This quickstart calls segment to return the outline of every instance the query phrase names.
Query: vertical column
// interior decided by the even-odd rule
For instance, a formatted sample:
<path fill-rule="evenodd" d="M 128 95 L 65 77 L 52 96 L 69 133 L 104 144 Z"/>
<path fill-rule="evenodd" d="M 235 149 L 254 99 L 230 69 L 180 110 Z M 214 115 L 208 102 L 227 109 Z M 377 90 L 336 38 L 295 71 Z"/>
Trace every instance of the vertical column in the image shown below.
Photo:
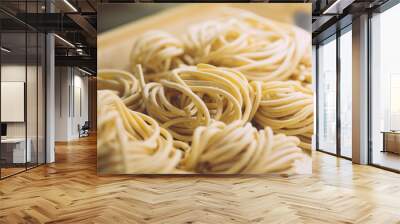
<path fill-rule="evenodd" d="M 353 146 L 352 154 L 353 162 L 360 164 L 368 164 L 368 85 L 368 15 L 364 14 L 357 18 L 353 19 L 352 52 L 353 52 L 352 59 L 353 64 L 352 69 L 353 77 L 352 82 L 352 92 L 353 96 L 352 107 L 352 148 Z"/>
<path fill-rule="evenodd" d="M 317 120 L 318 113 L 317 106 L 317 63 L 317 49 L 316 45 L 312 45 L 312 83 L 314 94 L 314 133 L 312 137 L 312 149 L 315 150 L 318 148 L 317 145 Z"/>
<path fill-rule="evenodd" d="M 340 47 L 340 38 L 341 34 L 340 27 L 337 27 L 336 36 L 336 155 L 340 157 L 341 155 L 341 112 L 341 107 L 340 109 L 341 103 L 341 91 L 340 87 L 341 81 L 341 69 L 340 54 L 341 56 Z"/>
<path fill-rule="evenodd" d="M 89 120 L 90 124 L 90 129 L 92 132 L 96 132 L 97 130 L 97 80 L 95 76 L 90 76 L 88 82 L 88 90 L 89 94 L 88 101 Z"/>
<path fill-rule="evenodd" d="M 55 147 L 54 143 L 55 129 L 55 45 L 54 36 L 51 32 L 46 35 L 46 163 L 51 163 L 55 161 Z M 54 7 L 51 3 L 51 1 L 47 1 L 46 8 L 46 12 L 54 12 Z"/>
<path fill-rule="evenodd" d="M 56 76 L 55 77 L 55 86 L 56 84 L 55 91 L 55 141 L 69 141 L 71 138 L 70 134 L 71 118 L 71 111 L 70 107 L 71 101 L 71 67 L 65 67 L 57 66 L 55 69 Z"/>

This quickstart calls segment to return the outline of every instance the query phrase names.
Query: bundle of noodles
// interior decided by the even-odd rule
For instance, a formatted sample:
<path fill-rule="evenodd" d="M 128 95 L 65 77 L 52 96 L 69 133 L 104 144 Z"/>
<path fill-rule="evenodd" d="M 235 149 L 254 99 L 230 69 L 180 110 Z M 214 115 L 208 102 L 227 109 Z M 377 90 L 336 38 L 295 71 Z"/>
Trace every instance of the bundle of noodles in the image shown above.
<path fill-rule="evenodd" d="M 130 59 L 133 70 L 135 70 L 137 64 L 142 64 L 145 75 L 146 80 L 158 80 L 163 77 L 171 70 L 178 67 L 180 65 L 185 63 L 183 62 L 184 48 L 183 43 L 178 39 L 172 35 L 166 32 L 158 30 L 152 30 L 154 31 L 149 31 L 139 36 L 135 41 L 131 52 Z"/>
<path fill-rule="evenodd" d="M 227 125 L 221 122 L 213 122 L 210 126 L 197 128 L 194 133 L 191 148 L 182 163 L 185 169 L 201 173 L 211 173 L 232 174 L 243 173 L 252 174 L 279 173 L 290 174 L 303 172 L 300 170 L 306 170 L 308 156 L 298 147 L 299 142 L 299 138 L 282 134 L 274 135 L 272 130 L 268 127 L 259 131 L 249 123 L 243 125 L 239 120 Z"/>
<path fill-rule="evenodd" d="M 223 68 L 219 68 L 209 65 L 201 64 L 196 67 L 186 67 L 173 70 L 166 80 L 161 80 L 160 83 L 148 83 L 143 88 L 143 94 L 148 114 L 156 119 L 161 123 L 163 127 L 168 129 L 176 139 L 189 142 L 191 140 L 194 129 L 199 126 L 206 126 L 210 124 L 211 119 L 222 121 L 228 123 L 239 120 L 243 123 L 251 120 L 257 109 L 261 96 L 261 85 L 256 83 L 249 84 L 245 77 L 239 72 L 229 69 Z"/>
<path fill-rule="evenodd" d="M 141 87 L 138 80 L 130 73 L 125 71 L 113 69 L 104 69 L 98 71 L 97 80 L 97 86 L 98 90 L 111 90 L 116 92 L 116 93 L 129 108 L 133 110 L 141 112 L 145 109 L 141 91 Z"/>
<path fill-rule="evenodd" d="M 312 78 L 312 65 L 310 57 L 312 57 L 308 54 L 307 54 L 303 56 L 303 57 L 290 78 L 293 80 L 296 80 L 302 82 L 304 86 L 309 86 L 307 87 L 311 88 Z"/>
<path fill-rule="evenodd" d="M 308 53 L 311 39 L 310 34 L 303 30 L 294 26 L 279 23 L 259 16 L 253 13 L 244 11 L 238 11 L 234 16 L 224 17 L 211 21 L 207 21 L 193 26 L 189 28 L 188 33 L 184 36 L 185 52 L 192 57 L 195 63 L 206 63 L 218 66 L 234 68 L 241 72 L 250 80 L 268 81 L 287 80 L 294 72 L 304 55 Z"/>
<path fill-rule="evenodd" d="M 259 102 L 261 99 L 261 84 L 259 88 L 257 88 L 257 84 L 250 84 L 242 73 L 232 69 L 217 67 L 206 64 L 198 64 L 196 67 L 175 69 L 171 78 L 187 86 L 200 97 L 205 103 L 212 119 L 228 123 L 232 122 L 236 120 L 240 120 L 244 123 L 251 120 L 257 110 Z"/>
<path fill-rule="evenodd" d="M 254 118 L 259 125 L 263 127 L 269 126 L 276 132 L 299 137 L 301 141 L 300 148 L 311 150 L 311 139 L 313 132 L 313 97 L 312 90 L 302 86 L 298 81 L 272 81 L 270 82 L 266 82 L 262 84 L 262 98 L 258 109 Z"/>
<path fill-rule="evenodd" d="M 141 113 L 129 110 L 118 96 L 114 92 L 107 90 L 98 91 L 98 136 L 97 140 L 98 158 L 98 166 L 99 172 L 106 173 L 134 174 L 169 173 L 177 172 L 176 167 L 181 159 L 182 155 L 182 151 L 176 149 L 172 136 L 164 129 L 159 127 L 158 123 L 150 117 Z M 179 148 L 184 148 L 183 143 L 179 143 Z"/>

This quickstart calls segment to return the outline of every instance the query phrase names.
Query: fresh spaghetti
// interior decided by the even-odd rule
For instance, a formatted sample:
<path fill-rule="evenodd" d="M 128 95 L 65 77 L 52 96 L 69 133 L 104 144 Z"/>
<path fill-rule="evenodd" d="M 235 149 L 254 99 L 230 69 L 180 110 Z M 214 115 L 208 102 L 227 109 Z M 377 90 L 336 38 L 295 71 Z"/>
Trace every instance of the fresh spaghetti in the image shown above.
<path fill-rule="evenodd" d="M 153 30 L 145 33 L 137 38 L 133 47 L 130 57 L 132 65 L 133 71 L 134 71 L 137 64 L 143 65 L 143 69 L 146 75 L 146 80 L 157 80 L 164 76 L 171 70 L 177 67 L 182 64 L 185 64 L 183 60 L 184 48 L 183 43 L 177 38 L 170 34 L 166 32 L 157 30 Z"/>
<path fill-rule="evenodd" d="M 312 90 L 306 87 L 303 87 L 299 82 L 293 81 L 274 81 L 270 82 L 262 83 L 262 97 L 259 108 L 255 116 L 255 120 L 259 125 L 263 127 L 267 126 L 272 128 L 275 132 L 293 136 L 298 136 L 301 140 L 301 147 L 305 149 L 311 149 L 311 139 L 313 132 L 313 99 Z"/>
<path fill-rule="evenodd" d="M 287 80 L 295 73 L 298 66 L 302 59 L 310 59 L 306 55 L 310 53 L 311 40 L 310 35 L 305 31 L 297 27 L 279 23 L 249 12 L 240 11 L 234 16 L 222 17 L 222 18 L 197 24 L 190 27 L 188 32 L 184 37 L 186 53 L 192 57 L 195 63 L 206 63 L 218 66 L 233 68 L 241 72 L 250 80 L 268 81 Z M 307 69 L 311 67 L 311 63 L 306 63 Z"/>
<path fill-rule="evenodd" d="M 288 136 L 281 134 L 274 135 L 271 129 L 268 127 L 259 131 L 249 123 L 243 125 L 239 120 L 227 125 L 221 122 L 215 122 L 206 127 L 198 127 L 194 133 L 191 148 L 184 160 L 184 164 L 188 170 L 192 170 L 201 173 L 218 173 L 227 174 L 246 173 L 250 174 L 279 173 L 283 173 L 288 174 L 296 172 L 297 166 L 301 164 L 306 158 L 302 150 L 298 148 L 299 138 Z"/>
<path fill-rule="evenodd" d="M 143 86 L 143 94 L 148 114 L 156 119 L 166 128 L 172 133 L 175 138 L 184 141 L 191 141 L 193 132 L 196 127 L 210 124 L 211 119 L 222 121 L 228 124 L 239 119 L 243 123 L 250 121 L 256 112 L 261 96 L 261 88 L 256 84 L 250 85 L 246 78 L 239 72 L 231 69 L 219 68 L 209 65 L 201 64 L 196 67 L 186 67 L 175 69 L 163 80 L 158 83 L 149 83 Z M 143 76 L 139 68 L 138 73 Z"/>
<path fill-rule="evenodd" d="M 308 173 L 310 166 L 311 138 L 313 134 L 313 93 L 310 87 L 312 81 L 311 68 L 311 35 L 298 27 L 273 21 L 243 10 L 234 10 L 234 13 L 190 26 L 182 36 L 176 36 L 160 30 L 149 31 L 136 38 L 131 52 L 130 59 L 133 74 L 118 70 L 100 70 L 98 77 L 99 86 L 98 99 L 98 133 L 99 171 L 107 173 L 219 173 L 223 174 L 246 173 L 257 174 L 272 173 Z"/>
<path fill-rule="evenodd" d="M 182 143 L 178 143 L 179 147 L 175 147 L 174 141 L 170 133 L 163 128 L 159 127 L 158 123 L 153 119 L 145 114 L 133 111 L 127 108 L 123 102 L 114 92 L 107 90 L 100 90 L 98 93 L 98 136 L 97 140 L 98 156 L 98 167 L 100 172 L 104 173 L 137 174 L 168 173 L 174 173 L 179 162 L 180 162 L 183 152 L 176 148 L 188 148 Z"/>
<path fill-rule="evenodd" d="M 141 87 L 138 80 L 130 73 L 125 71 L 113 69 L 104 69 L 98 71 L 97 80 L 97 86 L 98 90 L 104 90 L 102 89 L 112 90 L 116 92 L 117 94 L 129 108 L 135 111 L 140 111 L 140 112 L 144 111 L 144 107 L 143 98 L 141 92 Z"/>

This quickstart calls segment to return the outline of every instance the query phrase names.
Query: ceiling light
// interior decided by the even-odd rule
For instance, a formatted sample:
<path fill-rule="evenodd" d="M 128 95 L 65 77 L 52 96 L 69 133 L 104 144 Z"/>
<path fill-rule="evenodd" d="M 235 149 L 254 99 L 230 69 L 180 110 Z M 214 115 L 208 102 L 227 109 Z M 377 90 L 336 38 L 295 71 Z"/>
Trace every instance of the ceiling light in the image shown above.
<path fill-rule="evenodd" d="M 67 0 L 63 0 L 65 4 L 67 4 L 74 12 L 78 12 L 78 10 Z"/>
<path fill-rule="evenodd" d="M 2 52 L 3 51 L 7 53 L 10 53 L 12 51 L 6 48 L 2 47 L 0 48 Z"/>
<path fill-rule="evenodd" d="M 89 72 L 78 67 L 78 71 L 79 70 L 84 73 L 90 76 L 93 74 Z"/>
<path fill-rule="evenodd" d="M 338 3 L 342 0 L 337 0 L 332 4 L 325 10 L 324 11 L 322 14 L 336 14 L 334 13 L 331 12 L 332 9 L 335 9 L 336 6 L 337 8 Z M 338 13 L 336 12 L 337 15 Z"/>
<path fill-rule="evenodd" d="M 79 48 L 77 48 L 76 51 L 78 54 L 79 55 L 83 55 L 83 49 Z"/>
<path fill-rule="evenodd" d="M 74 45 L 70 42 L 60 36 L 56 34 L 53 35 L 68 45 L 73 48 L 75 48 L 75 45 Z"/>

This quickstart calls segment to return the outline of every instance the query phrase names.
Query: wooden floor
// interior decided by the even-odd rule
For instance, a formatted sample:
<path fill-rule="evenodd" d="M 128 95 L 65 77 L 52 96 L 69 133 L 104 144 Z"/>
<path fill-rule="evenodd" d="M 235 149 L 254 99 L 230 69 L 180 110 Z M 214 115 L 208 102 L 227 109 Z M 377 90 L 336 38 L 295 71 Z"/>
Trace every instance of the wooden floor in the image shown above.
<path fill-rule="evenodd" d="M 1 168 L 1 176 L 2 178 L 5 177 L 21 172 L 27 169 L 24 168 L 26 167 L 21 168 L 17 167 L 19 168 L 9 168 L 11 167 L 6 168 L 2 167 L 4 168 Z"/>
<path fill-rule="evenodd" d="M 353 165 L 348 161 L 320 153 L 314 154 L 314 174 L 310 176 L 283 177 L 275 176 L 227 176 L 223 177 L 201 176 L 178 177 L 158 176 L 139 177 L 135 176 L 112 176 L 100 177 L 96 175 L 96 149 L 95 138 L 91 137 L 83 140 L 62 145 L 57 145 L 55 164 L 40 167 L 0 181 L 0 223 L 164 223 L 331 223 L 364 223 L 379 224 L 400 223 L 400 175 L 372 167 Z"/>
<path fill-rule="evenodd" d="M 393 153 L 389 152 L 383 152 L 376 150 L 378 151 L 374 151 L 373 158 L 374 165 L 375 164 L 380 165 L 382 166 L 391 168 L 396 170 L 400 170 L 400 155 L 398 154 Z"/>
<path fill-rule="evenodd" d="M 1 178 L 3 178 L 25 171 L 27 169 L 31 169 L 38 165 L 31 163 L 27 163 L 27 167 L 25 167 L 25 164 L 18 164 L 17 167 L 2 167 L 1 170 Z"/>

